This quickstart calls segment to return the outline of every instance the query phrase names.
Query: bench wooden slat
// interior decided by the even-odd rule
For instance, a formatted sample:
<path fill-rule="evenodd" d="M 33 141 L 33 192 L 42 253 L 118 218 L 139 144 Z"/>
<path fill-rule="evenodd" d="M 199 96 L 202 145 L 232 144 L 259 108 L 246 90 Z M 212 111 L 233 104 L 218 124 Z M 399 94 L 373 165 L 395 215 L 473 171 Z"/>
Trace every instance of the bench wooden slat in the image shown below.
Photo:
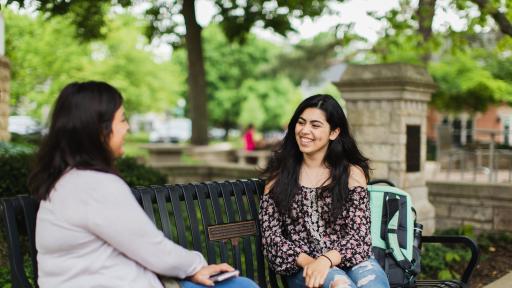
<path fill-rule="evenodd" d="M 231 240 L 238 241 L 241 237 L 248 236 L 252 236 L 256 234 L 256 224 L 254 220 L 247 220 L 243 221 L 234 223 L 224 224 L 212 225 L 208 227 L 208 233 L 210 240 L 218 240 L 222 241 Z"/>

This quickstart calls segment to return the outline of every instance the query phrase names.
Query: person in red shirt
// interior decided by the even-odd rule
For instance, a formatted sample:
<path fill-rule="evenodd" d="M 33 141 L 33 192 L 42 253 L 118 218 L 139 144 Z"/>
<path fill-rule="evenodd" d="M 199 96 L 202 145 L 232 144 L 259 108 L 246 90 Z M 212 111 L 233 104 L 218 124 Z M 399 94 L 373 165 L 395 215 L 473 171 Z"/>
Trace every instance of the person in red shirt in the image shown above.
<path fill-rule="evenodd" d="M 250 124 L 249 124 L 245 131 L 243 138 L 245 145 L 245 150 L 247 151 L 251 151 L 255 150 L 256 146 L 254 139 L 254 127 L 252 123 Z"/>

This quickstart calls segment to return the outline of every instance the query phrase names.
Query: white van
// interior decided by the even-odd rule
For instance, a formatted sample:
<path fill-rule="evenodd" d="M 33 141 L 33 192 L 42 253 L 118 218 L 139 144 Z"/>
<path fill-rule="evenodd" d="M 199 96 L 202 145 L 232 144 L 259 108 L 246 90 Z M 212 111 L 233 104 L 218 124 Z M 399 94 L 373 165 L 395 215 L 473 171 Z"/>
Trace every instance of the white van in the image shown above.
<path fill-rule="evenodd" d="M 42 127 L 38 122 L 29 116 L 21 115 L 14 116 L 9 116 L 8 121 L 8 132 L 23 135 L 41 133 Z"/>
<path fill-rule="evenodd" d="M 187 118 L 176 118 L 161 122 L 155 122 L 152 130 L 149 135 L 149 142 L 168 142 L 175 143 L 187 141 L 191 138 L 192 126 L 191 120 Z"/>

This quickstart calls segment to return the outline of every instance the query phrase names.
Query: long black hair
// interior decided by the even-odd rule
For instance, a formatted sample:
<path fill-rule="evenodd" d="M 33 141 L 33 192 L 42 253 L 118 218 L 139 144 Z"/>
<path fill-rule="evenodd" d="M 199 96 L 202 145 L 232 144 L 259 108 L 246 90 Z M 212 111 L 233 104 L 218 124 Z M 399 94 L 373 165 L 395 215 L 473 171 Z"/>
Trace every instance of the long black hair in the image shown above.
<path fill-rule="evenodd" d="M 109 138 L 112 131 L 112 123 L 115 113 L 122 106 L 123 98 L 119 91 L 107 83 L 91 81 L 80 83 L 76 82 L 67 85 L 60 93 L 53 109 L 49 130 L 40 147 L 33 170 L 29 178 L 28 185 L 33 195 L 39 199 L 47 199 L 56 182 L 69 168 L 88 169 L 117 174 L 113 166 L 114 156 L 108 144 Z"/>
<path fill-rule="evenodd" d="M 270 196 L 275 203 L 278 210 L 282 215 L 287 215 L 292 202 L 299 189 L 299 178 L 300 170 L 303 160 L 303 155 L 298 146 L 295 135 L 295 127 L 302 113 L 308 108 L 318 108 L 324 112 L 331 131 L 339 128 L 340 132 L 337 138 L 329 142 L 326 154 L 323 161 L 330 170 L 331 181 L 326 188 L 332 196 L 332 218 L 339 216 L 348 197 L 348 182 L 351 166 L 356 166 L 362 169 L 367 181 L 369 177 L 369 160 L 361 154 L 350 132 L 347 119 L 339 103 L 331 95 L 319 94 L 307 98 L 296 109 L 289 123 L 287 132 L 279 147 L 273 152 L 268 165 L 262 175 L 267 178 L 267 183 L 272 183 L 270 189 Z"/>

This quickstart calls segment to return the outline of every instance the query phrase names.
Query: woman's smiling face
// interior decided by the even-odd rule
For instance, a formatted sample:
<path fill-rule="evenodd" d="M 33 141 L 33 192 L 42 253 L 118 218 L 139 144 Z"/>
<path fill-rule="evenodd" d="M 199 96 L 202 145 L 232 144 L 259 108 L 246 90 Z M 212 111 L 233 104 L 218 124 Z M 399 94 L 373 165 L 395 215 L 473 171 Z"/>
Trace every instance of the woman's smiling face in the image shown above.
<path fill-rule="evenodd" d="M 317 108 L 306 108 L 300 116 L 295 126 L 295 137 L 300 150 L 304 154 L 312 155 L 317 153 L 321 153 L 325 154 L 330 140 L 334 140 L 338 136 L 340 131 L 339 128 L 332 131 L 330 126 L 326 119 L 324 111 Z"/>

